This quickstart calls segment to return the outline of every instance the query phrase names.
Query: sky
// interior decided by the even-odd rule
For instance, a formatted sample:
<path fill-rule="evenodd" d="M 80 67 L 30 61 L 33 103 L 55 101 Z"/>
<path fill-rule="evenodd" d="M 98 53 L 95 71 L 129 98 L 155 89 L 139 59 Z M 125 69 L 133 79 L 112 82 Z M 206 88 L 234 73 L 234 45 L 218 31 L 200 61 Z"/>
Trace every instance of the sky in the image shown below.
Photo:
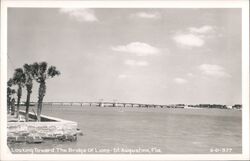
<path fill-rule="evenodd" d="M 12 77 L 14 69 L 20 67 L 25 63 L 29 63 L 45 61 L 50 65 L 56 66 L 61 72 L 60 76 L 47 80 L 47 90 L 44 101 L 97 101 L 101 100 L 108 101 L 165 104 L 180 103 L 191 104 L 206 103 L 217 104 L 230 104 L 241 103 L 241 9 L 183 9 L 165 8 L 161 9 L 139 8 L 112 8 L 49 8 L 9 8 L 8 13 L 8 78 Z M 31 97 L 31 101 L 37 101 L 38 84 L 34 82 L 33 92 Z M 22 101 L 27 97 L 24 89 Z"/>

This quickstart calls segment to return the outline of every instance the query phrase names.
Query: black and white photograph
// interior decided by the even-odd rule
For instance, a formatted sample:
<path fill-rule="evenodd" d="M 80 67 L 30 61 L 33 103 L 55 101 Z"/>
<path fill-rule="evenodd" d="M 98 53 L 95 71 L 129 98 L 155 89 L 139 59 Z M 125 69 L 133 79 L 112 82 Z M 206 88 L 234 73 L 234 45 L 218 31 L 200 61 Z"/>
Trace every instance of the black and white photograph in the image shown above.
<path fill-rule="evenodd" d="M 166 156 L 171 155 L 184 157 L 190 154 L 197 155 L 219 156 L 220 160 L 231 155 L 233 160 L 249 158 L 249 128 L 249 27 L 245 28 L 246 11 L 249 11 L 248 1 L 241 0 L 238 5 L 234 0 L 230 6 L 225 1 L 225 7 L 220 3 L 211 6 L 193 7 L 178 6 L 174 7 L 161 6 L 162 2 L 153 4 L 145 1 L 146 6 L 127 1 L 130 5 L 119 6 L 119 2 L 91 2 L 86 4 L 68 6 L 61 3 L 56 3 L 47 7 L 41 7 L 37 4 L 24 6 L 20 1 L 16 7 L 13 2 L 4 6 L 5 24 L 1 23 L 1 30 L 5 28 L 6 34 L 1 34 L 1 89 L 1 127 L 5 129 L 1 135 L 1 139 L 5 141 L 1 146 L 11 157 L 36 155 L 43 156 L 57 156 L 61 157 L 69 155 L 73 158 L 87 156 L 131 156 L 143 156 L 145 160 L 149 156 Z M 105 4 L 95 6 L 99 3 Z M 4 39 L 6 44 L 2 43 Z"/>

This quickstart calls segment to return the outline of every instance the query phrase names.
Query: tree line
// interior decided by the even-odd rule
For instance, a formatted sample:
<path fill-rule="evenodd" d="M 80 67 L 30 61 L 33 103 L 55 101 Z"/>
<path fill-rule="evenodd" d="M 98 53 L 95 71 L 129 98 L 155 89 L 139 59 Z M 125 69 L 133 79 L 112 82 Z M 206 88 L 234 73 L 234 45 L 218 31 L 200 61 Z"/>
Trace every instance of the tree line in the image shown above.
<path fill-rule="evenodd" d="M 47 62 L 42 62 L 38 63 L 36 62 L 32 64 L 24 64 L 22 68 L 17 68 L 14 72 L 13 77 L 8 80 L 7 85 L 7 107 L 8 113 L 11 113 L 11 115 L 15 115 L 16 112 L 16 118 L 18 118 L 19 120 L 20 102 L 22 96 L 22 92 L 23 88 L 25 88 L 27 92 L 27 94 L 25 106 L 26 106 L 25 113 L 25 119 L 28 123 L 29 119 L 29 114 L 30 98 L 32 93 L 33 83 L 34 81 L 38 83 L 39 85 L 38 93 L 37 110 L 36 117 L 37 115 L 37 121 L 41 121 L 41 115 L 43 99 L 46 93 L 46 80 L 54 77 L 60 75 L 60 71 L 54 66 L 48 66 Z M 14 96 L 16 94 L 17 98 L 17 102 L 15 107 L 15 100 Z M 17 87 L 17 90 L 16 90 L 12 88 Z"/>

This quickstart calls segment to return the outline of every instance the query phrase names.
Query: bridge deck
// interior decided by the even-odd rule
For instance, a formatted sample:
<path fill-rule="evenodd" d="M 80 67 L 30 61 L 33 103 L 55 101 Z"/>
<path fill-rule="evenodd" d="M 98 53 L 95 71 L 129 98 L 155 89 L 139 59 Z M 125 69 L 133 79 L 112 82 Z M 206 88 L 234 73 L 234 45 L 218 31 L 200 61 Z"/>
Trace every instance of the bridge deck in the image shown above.
<path fill-rule="evenodd" d="M 165 105 L 151 104 L 132 103 L 115 102 L 43 102 L 44 105 L 52 105 L 50 106 L 57 105 L 63 105 L 61 106 L 65 105 L 70 106 L 76 105 L 81 106 L 87 105 L 90 106 L 107 107 L 107 106 L 112 107 L 146 107 L 144 108 L 155 107 L 153 108 L 159 107 L 163 108 L 164 107 L 169 107 L 169 105 Z M 31 103 L 35 104 L 37 103 L 33 102 Z"/>

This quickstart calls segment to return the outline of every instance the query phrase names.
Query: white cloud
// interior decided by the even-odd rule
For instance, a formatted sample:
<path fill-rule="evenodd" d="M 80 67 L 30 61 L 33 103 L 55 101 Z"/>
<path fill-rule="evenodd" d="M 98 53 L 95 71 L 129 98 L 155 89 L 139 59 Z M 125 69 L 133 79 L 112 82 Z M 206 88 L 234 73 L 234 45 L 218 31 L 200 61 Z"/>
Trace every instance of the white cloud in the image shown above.
<path fill-rule="evenodd" d="M 159 19 L 160 18 L 160 14 L 157 12 L 138 12 L 136 13 L 131 15 L 132 17 L 136 17 L 148 19 Z"/>
<path fill-rule="evenodd" d="M 138 56 L 145 56 L 158 54 L 160 51 L 159 49 L 148 44 L 141 42 L 133 42 L 131 43 L 130 43 L 126 45 L 120 45 L 115 47 L 111 47 L 112 50 L 122 52 L 132 53 L 137 55 Z"/>
<path fill-rule="evenodd" d="M 204 45 L 204 41 L 201 37 L 194 34 L 178 34 L 176 35 L 172 38 L 176 41 L 175 42 L 181 45 L 192 47 L 200 47 Z"/>
<path fill-rule="evenodd" d="M 195 75 L 192 73 L 188 73 L 187 76 L 192 77 Z"/>
<path fill-rule="evenodd" d="M 190 27 L 188 28 L 184 31 L 182 31 L 173 36 L 173 40 L 178 44 L 183 45 L 181 46 L 194 47 L 201 47 L 205 45 L 205 40 L 214 36 L 215 32 L 214 32 L 216 28 L 212 26 L 206 25 L 199 27 Z"/>
<path fill-rule="evenodd" d="M 188 30 L 193 33 L 202 34 L 204 34 L 212 32 L 214 29 L 214 27 L 206 25 L 199 28 L 195 27 L 190 27 Z"/>
<path fill-rule="evenodd" d="M 94 12 L 94 10 L 86 8 L 61 8 L 60 11 L 62 13 L 67 14 L 72 18 L 80 22 L 82 22 L 86 21 L 91 22 L 98 21 L 98 20 Z"/>
<path fill-rule="evenodd" d="M 224 68 L 218 65 L 207 64 L 203 64 L 198 67 L 201 72 L 205 75 L 219 77 L 231 77 L 231 75 L 226 72 Z"/>
<path fill-rule="evenodd" d="M 148 62 L 144 61 L 138 61 L 137 64 L 139 66 L 148 66 Z"/>
<path fill-rule="evenodd" d="M 136 63 L 136 61 L 134 60 L 127 60 L 123 63 L 130 66 L 134 66 Z"/>
<path fill-rule="evenodd" d="M 182 84 L 186 84 L 187 82 L 187 80 L 182 78 L 175 78 L 174 81 L 175 83 Z"/>
<path fill-rule="evenodd" d="M 141 61 L 131 60 L 127 60 L 123 63 L 130 66 L 148 66 L 148 62 L 146 61 Z"/>
<path fill-rule="evenodd" d="M 123 79 L 128 77 L 129 76 L 125 74 L 122 74 L 118 75 L 119 80 L 120 79 Z"/>

